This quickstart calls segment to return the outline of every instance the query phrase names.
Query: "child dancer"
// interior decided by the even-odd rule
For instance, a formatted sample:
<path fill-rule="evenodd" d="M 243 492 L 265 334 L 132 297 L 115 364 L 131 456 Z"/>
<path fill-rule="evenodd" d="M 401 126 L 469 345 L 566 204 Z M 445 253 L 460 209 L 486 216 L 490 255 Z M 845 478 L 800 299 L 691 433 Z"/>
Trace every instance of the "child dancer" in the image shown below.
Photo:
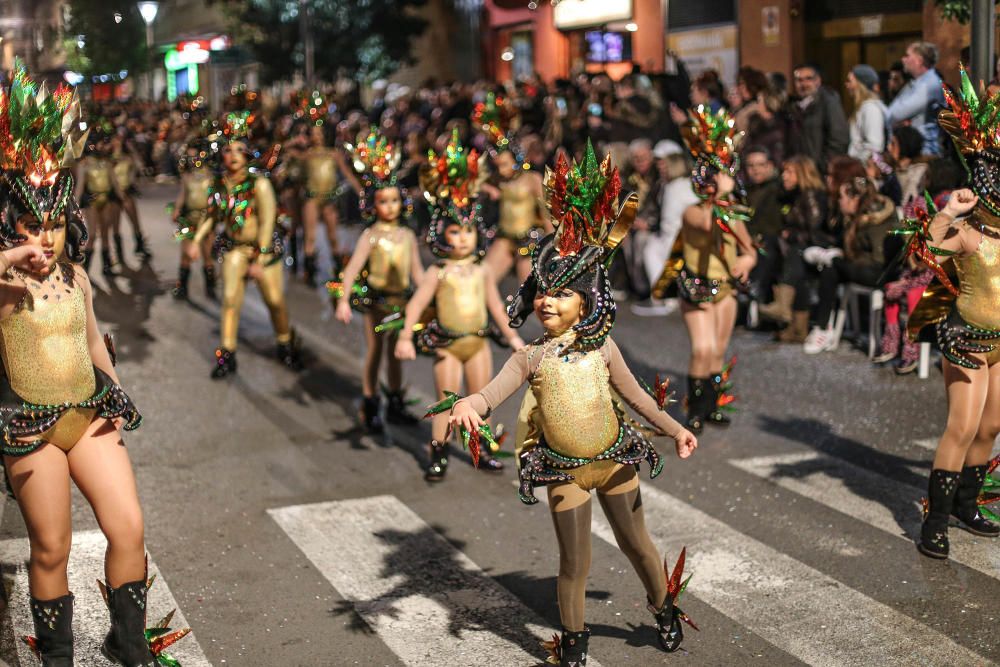
<path fill-rule="evenodd" d="M 412 331 L 427 307 L 433 302 L 437 316 L 421 328 L 418 339 L 421 350 L 435 356 L 434 375 L 439 399 L 460 391 L 463 373 L 468 393 L 480 392 L 492 375 L 492 354 L 486 339 L 490 332 L 490 315 L 496 321 L 503 337 L 516 351 L 525 344 L 508 325 L 504 307 L 492 270 L 482 262 L 480 205 L 476 203 L 481 165 L 475 150 L 466 153 L 460 144 L 456 129 L 444 155 L 439 157 L 432 152 L 421 173 L 421 185 L 433 210 L 428 242 L 434 254 L 441 258 L 434 270 L 427 270 L 419 288 L 407 305 L 405 320 L 396 348 L 396 356 L 403 360 L 416 358 Z M 444 479 L 448 463 L 448 415 L 438 414 L 433 419 L 429 462 L 424 479 L 436 482 Z M 504 467 L 487 448 L 476 462 L 480 469 L 498 472 Z"/>
<path fill-rule="evenodd" d="M 215 178 L 210 164 L 211 146 L 207 139 L 201 138 L 188 143 L 178 165 L 181 175 L 181 187 L 172 209 L 172 220 L 177 226 L 176 237 L 180 242 L 180 264 L 178 278 L 172 293 L 176 299 L 188 298 L 188 286 L 193 258 L 200 256 L 202 260 L 206 295 L 211 300 L 216 300 L 216 272 L 211 250 L 214 242 L 214 235 L 208 233 L 199 245 L 193 241 L 196 232 L 208 216 L 210 194 Z"/>
<path fill-rule="evenodd" d="M 620 186 L 617 169 L 612 169 L 609 156 L 600 166 L 589 143 L 583 164 L 570 166 L 562 156 L 545 180 L 548 207 L 558 231 L 542 240 L 533 259 L 531 273 L 508 308 L 511 326 L 519 327 L 533 309 L 546 332 L 541 338 L 515 352 L 499 374 L 483 390 L 455 403 L 449 422 L 471 434 L 482 433 L 483 419 L 527 381 L 531 386 L 521 413 L 530 415 L 520 459 L 520 499 L 533 505 L 535 485 L 549 484 L 548 496 L 560 552 L 560 570 L 557 587 L 563 634 L 550 646 L 561 665 L 585 665 L 590 631 L 584 623 L 585 586 L 590 561 L 591 493 L 594 489 L 620 545 L 643 582 L 664 650 L 676 650 L 682 638 L 680 622 L 686 618 L 674 604 L 680 587 L 665 579 L 660 557 L 645 528 L 636 465 L 645 460 L 656 477 L 664 464 L 643 429 L 629 419 L 615 399 L 616 394 L 653 425 L 657 434 L 673 437 L 679 457 L 687 459 L 697 446 L 696 438 L 659 408 L 658 402 L 641 389 L 609 335 L 616 316 L 605 263 L 630 228 L 637 207 L 634 194 L 615 212 Z"/>
<path fill-rule="evenodd" d="M 357 147 L 348 146 L 354 168 L 364 180 L 364 193 L 360 206 L 363 216 L 372 223 L 362 233 L 342 276 L 336 309 L 336 318 L 346 324 L 352 320 L 352 305 L 364 312 L 367 351 L 362 379 L 362 402 L 360 417 L 363 426 L 370 434 L 383 431 L 377 383 L 382 359 L 385 353 L 388 376 L 386 420 L 390 423 L 412 425 L 419 420 L 407 410 L 402 385 L 402 367 L 395 354 L 396 332 L 376 333 L 374 328 L 389 314 L 401 312 L 415 285 L 419 285 L 423 275 L 415 233 L 400 222 L 404 209 L 404 197 L 395 180 L 395 172 L 401 159 L 398 147 L 390 143 L 374 129 L 359 138 Z M 365 284 L 355 289 L 354 285 L 360 275 Z"/>

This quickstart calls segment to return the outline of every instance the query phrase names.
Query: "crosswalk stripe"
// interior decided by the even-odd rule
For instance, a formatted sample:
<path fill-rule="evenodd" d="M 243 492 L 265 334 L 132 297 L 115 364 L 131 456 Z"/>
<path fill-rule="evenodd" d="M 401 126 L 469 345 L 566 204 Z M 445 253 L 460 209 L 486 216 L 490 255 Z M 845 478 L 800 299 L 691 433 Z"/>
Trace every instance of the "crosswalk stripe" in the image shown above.
<path fill-rule="evenodd" d="M 921 514 L 918 501 L 922 494 L 921 489 L 888 478 L 835 457 L 812 452 L 757 457 L 728 461 L 731 465 L 833 509 L 902 539 L 908 540 L 918 532 Z M 984 541 L 959 530 L 952 530 L 950 542 L 950 559 L 996 578 L 1000 578 L 1000 562 L 997 558 L 994 544 L 984 548 Z M 800 467 L 795 474 L 782 474 L 782 469 L 791 466 Z M 861 497 L 852 487 L 864 488 L 869 497 Z"/>
<path fill-rule="evenodd" d="M 547 624 L 394 496 L 379 496 L 271 509 L 269 514 L 339 593 L 354 605 L 355 610 L 404 664 L 426 666 L 520 666 L 537 663 L 544 652 L 538 642 L 553 635 Z M 591 657 L 590 666 L 599 664 Z"/>
<path fill-rule="evenodd" d="M 74 613 L 75 656 L 76 667 L 108 667 L 111 663 L 100 654 L 100 646 L 109 627 L 109 614 L 96 583 L 97 578 L 103 579 L 105 551 L 108 544 L 100 530 L 74 532 L 68 571 L 70 590 L 75 594 Z M 16 538 L 0 542 L 0 565 L 7 590 L 10 616 L 4 619 L 0 656 L 8 662 L 25 667 L 37 664 L 37 659 L 20 638 L 34 633 L 30 614 L 27 563 L 29 548 L 27 538 Z M 148 602 L 148 623 L 155 623 L 172 609 L 178 608 L 171 625 L 175 629 L 189 626 L 154 561 L 149 559 L 149 573 L 158 577 L 150 592 Z M 166 650 L 185 667 L 212 667 L 192 633 Z"/>
<path fill-rule="evenodd" d="M 671 495 L 644 483 L 641 490 L 646 524 L 652 538 L 671 561 L 686 545 L 688 561 L 686 571 L 694 575 L 688 592 L 778 648 L 813 666 L 885 664 L 890 661 L 902 664 L 963 665 L 984 664 L 984 658 L 931 629 L 811 567 L 748 536 Z M 593 533 L 606 542 L 617 545 L 611 527 L 600 511 L 593 514 Z M 537 495 L 544 500 L 544 490 Z"/>

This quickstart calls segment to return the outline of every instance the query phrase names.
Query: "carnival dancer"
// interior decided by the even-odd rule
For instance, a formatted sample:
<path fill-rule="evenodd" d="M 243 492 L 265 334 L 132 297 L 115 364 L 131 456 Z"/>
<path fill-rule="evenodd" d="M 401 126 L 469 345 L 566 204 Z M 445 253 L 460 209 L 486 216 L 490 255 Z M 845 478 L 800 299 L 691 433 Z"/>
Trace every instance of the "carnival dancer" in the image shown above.
<path fill-rule="evenodd" d="M 421 351 L 435 357 L 434 369 L 435 383 L 439 399 L 460 391 L 463 377 L 469 394 L 481 391 L 493 374 L 492 354 L 486 338 L 491 335 L 490 316 L 497 324 L 499 333 L 515 351 L 525 344 L 508 324 L 504 304 L 490 268 L 482 262 L 482 215 L 477 196 L 485 161 L 473 150 L 467 152 L 461 145 L 456 130 L 443 156 L 431 153 L 421 172 L 421 186 L 431 207 L 431 225 L 427 239 L 432 252 L 441 259 L 434 268 L 426 271 L 420 286 L 406 306 L 404 323 L 396 347 L 396 356 L 401 360 L 416 359 L 412 333 L 429 305 L 434 307 L 434 318 L 421 326 L 417 338 Z M 433 417 L 429 464 L 425 471 L 425 479 L 436 482 L 444 479 L 449 460 L 448 417 L 443 413 Z M 476 462 L 479 469 L 498 473 L 504 466 L 487 447 Z"/>
<path fill-rule="evenodd" d="M 111 251 L 111 236 L 117 214 L 117 205 L 122 199 L 114 174 L 113 163 L 110 157 L 110 132 L 103 122 L 98 122 L 90 129 L 86 154 L 77 164 L 77 180 L 75 194 L 91 227 L 96 229 L 101 246 L 102 272 L 106 277 L 114 274 L 114 264 Z M 89 268 L 92 251 L 88 249 L 85 264 Z"/>
<path fill-rule="evenodd" d="M 306 285 L 315 286 L 317 269 L 316 246 L 317 230 L 321 221 L 325 227 L 330 250 L 334 277 L 339 272 L 340 256 L 337 234 L 339 215 L 337 208 L 338 199 L 344 191 L 338 184 L 338 174 L 343 174 L 350 185 L 360 194 L 362 186 L 348 165 L 342 150 L 327 145 L 327 128 L 333 128 L 333 124 L 324 124 L 326 117 L 325 103 L 319 91 L 314 91 L 307 99 L 307 114 L 310 121 L 309 130 L 310 146 L 303 157 L 305 176 L 302 211 L 303 231 L 303 268 Z"/>
<path fill-rule="evenodd" d="M 171 212 L 172 221 L 176 224 L 175 238 L 180 242 L 180 263 L 177 281 L 172 291 L 173 297 L 185 300 L 188 296 L 188 287 L 193 259 L 200 257 L 202 262 L 206 296 L 212 300 L 216 300 L 216 266 L 211 252 L 215 236 L 211 233 L 206 234 L 198 246 L 194 242 L 195 235 L 208 216 L 209 201 L 215 179 L 212 163 L 213 153 L 209 139 L 201 136 L 188 143 L 185 147 L 183 156 L 178 160 L 178 169 L 181 174 L 181 186 Z"/>
<path fill-rule="evenodd" d="M 545 213 L 541 176 L 530 168 L 518 146 L 511 138 L 511 128 L 514 116 L 507 101 L 490 93 L 485 102 L 477 103 L 473 115 L 473 125 L 481 129 L 491 144 L 491 152 L 496 173 L 496 182 L 483 185 L 483 190 L 498 202 L 499 214 L 494 237 L 487 252 L 486 261 L 497 280 L 501 281 L 513 268 L 519 280 L 524 281 L 530 272 L 532 254 L 539 240 L 552 229 Z"/>
<path fill-rule="evenodd" d="M 239 320 L 248 278 L 256 282 L 269 313 L 276 338 L 276 353 L 279 361 L 292 370 L 300 370 L 302 366 L 297 341 L 290 323 L 283 287 L 281 234 L 276 225 L 276 199 L 268 177 L 262 171 L 250 172 L 251 145 L 249 135 L 254 116 L 250 111 L 228 113 L 219 141 L 225 143 L 221 149 L 223 172 L 216 180 L 212 190 L 208 215 L 196 233 L 190 248 L 197 248 L 218 224 L 222 228 L 215 242 L 215 255 L 220 258 L 223 284 L 223 297 L 221 309 L 220 346 L 216 351 L 211 377 L 217 380 L 237 371 L 236 355 Z"/>
<path fill-rule="evenodd" d="M 362 401 L 359 418 L 367 433 L 377 433 L 383 430 L 378 389 L 379 372 L 384 354 L 387 371 L 387 396 L 386 421 L 393 424 L 415 425 L 419 420 L 407 410 L 403 386 L 402 365 L 395 355 L 397 332 L 376 333 L 375 328 L 388 315 L 402 312 L 415 286 L 419 286 L 424 274 L 419 255 L 416 235 L 401 221 L 408 208 L 403 190 L 396 185 L 395 174 L 401 158 L 400 149 L 373 130 L 360 136 L 356 146 L 348 145 L 354 168 L 365 182 L 360 204 L 362 216 L 371 224 L 362 233 L 343 273 L 341 287 L 332 289 L 337 300 L 336 318 L 346 324 L 352 320 L 352 306 L 364 313 L 366 354 L 362 379 Z M 360 276 L 363 283 L 354 287 Z"/>
<path fill-rule="evenodd" d="M 4 371 L 0 381 L 0 423 L 3 429 L 2 451 L 6 477 L 26 523 L 30 546 L 28 575 L 34 636 L 24 638 L 46 667 L 73 667 L 73 595 L 68 588 L 67 565 L 72 534 L 70 480 L 74 480 L 92 508 L 108 541 L 103 588 L 112 623 L 101 652 L 117 665 L 152 667 L 172 659 L 161 651 L 189 631 L 153 632 L 149 643 L 144 632 L 147 588 L 142 514 L 132 468 L 118 429 L 137 429 L 142 418 L 115 374 L 113 347 L 102 338 L 94 315 L 92 286 L 81 263 L 88 233 L 73 191 L 72 161 L 79 156 L 85 140 L 71 133 L 78 127 L 79 103 L 72 91 L 61 86 L 50 95 L 37 89 L 17 60 L 9 92 L 0 92 L 0 286 L 0 352 Z"/>
<path fill-rule="evenodd" d="M 929 215 L 918 210 L 918 218 L 905 221 L 902 233 L 910 236 L 906 253 L 925 262 L 937 275 L 910 316 L 907 330 L 914 339 L 923 332 L 935 339 L 944 356 L 943 372 L 948 398 L 948 420 L 936 451 L 929 480 L 927 504 L 918 547 L 922 554 L 941 560 L 949 554 L 948 527 L 950 517 L 956 518 L 959 526 L 983 538 L 1000 536 L 1000 526 L 981 516 L 978 503 L 994 441 L 1000 431 L 1000 191 L 993 175 L 1000 151 L 996 110 L 1000 104 L 1000 95 L 980 99 L 963 68 L 959 93 L 944 92 L 949 107 L 939 114 L 940 126 L 949 133 L 970 172 L 972 189 L 955 190 L 942 211 L 936 213 L 931 202 Z M 947 272 L 936 259 L 953 264 L 954 273 Z"/>
<path fill-rule="evenodd" d="M 740 169 L 738 150 L 743 134 L 735 131 L 733 122 L 723 109 L 714 114 L 702 105 L 690 112 L 690 121 L 683 129 L 685 141 L 696 162 L 691 177 L 694 191 L 702 201 L 687 208 L 683 213 L 681 234 L 684 262 L 677 279 L 682 314 L 689 336 L 691 347 L 687 391 L 687 427 L 698 434 L 705 424 L 727 425 L 730 420 L 724 411 L 729 370 L 725 365 L 725 356 L 736 320 L 737 306 L 734 288 L 746 284 L 757 259 L 757 253 L 746 225 L 751 215 L 738 175 Z"/>
<path fill-rule="evenodd" d="M 116 188 L 122 198 L 117 203 L 113 216 L 113 238 L 119 263 L 124 264 L 123 242 L 120 230 L 122 211 L 126 215 L 132 228 L 134 243 L 134 254 L 143 261 L 147 261 L 153 257 L 147 246 L 140 222 L 136 201 L 139 191 L 137 185 L 137 170 L 134 156 L 129 152 L 123 137 L 116 133 L 110 137 L 110 157 Z"/>
<path fill-rule="evenodd" d="M 628 230 L 636 212 L 636 198 L 630 193 L 617 208 L 620 184 L 617 169 L 611 167 L 610 156 L 600 165 L 589 144 L 582 164 L 570 166 L 562 155 L 545 179 L 547 203 L 557 231 L 541 241 L 533 258 L 532 271 L 508 308 L 511 325 L 518 328 L 533 309 L 544 329 L 542 337 L 514 353 L 497 376 L 480 392 L 455 402 L 449 420 L 471 443 L 489 435 L 482 417 L 495 409 L 528 381 L 530 388 L 521 407 L 523 439 L 519 443 L 520 500 L 535 504 L 534 487 L 545 483 L 561 556 L 557 588 L 563 633 L 548 645 L 559 665 L 585 665 L 590 631 L 584 623 L 585 587 L 591 552 L 591 493 L 594 489 L 622 549 L 643 582 L 664 650 L 676 650 L 682 638 L 681 621 L 687 618 L 676 606 L 680 574 L 667 581 L 660 557 L 645 528 L 636 466 L 645 460 L 653 477 L 661 472 L 663 461 L 650 442 L 647 431 L 626 416 L 618 397 L 654 426 L 654 433 L 674 438 L 678 457 L 687 458 L 697 446 L 696 438 L 662 410 L 665 387 L 658 385 L 658 401 L 640 387 L 610 336 L 616 312 L 606 273 L 607 261 Z M 432 407 L 432 413 L 449 408 L 447 402 Z"/>

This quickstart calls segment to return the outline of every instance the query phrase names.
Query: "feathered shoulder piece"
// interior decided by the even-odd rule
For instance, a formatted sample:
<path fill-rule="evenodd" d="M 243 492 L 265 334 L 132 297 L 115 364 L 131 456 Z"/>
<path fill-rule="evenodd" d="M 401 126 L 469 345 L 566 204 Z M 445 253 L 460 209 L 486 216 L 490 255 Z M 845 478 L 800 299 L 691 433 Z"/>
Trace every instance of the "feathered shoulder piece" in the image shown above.
<path fill-rule="evenodd" d="M 360 134 L 355 145 L 346 143 L 345 147 L 351 158 L 353 169 L 364 179 L 366 188 L 375 188 L 394 187 L 396 182 L 396 171 L 401 161 L 401 152 L 398 146 L 379 133 L 376 127 L 372 127 L 369 132 Z"/>
<path fill-rule="evenodd" d="M 954 140 L 959 151 L 966 154 L 980 151 L 991 148 L 1000 148 L 1000 120 L 997 115 L 1000 110 L 1000 92 L 990 96 L 984 91 L 978 94 L 964 67 L 960 65 L 961 84 L 957 94 L 945 87 L 944 94 L 948 107 L 939 113 L 939 122 Z"/>
<path fill-rule="evenodd" d="M 54 184 L 61 170 L 69 166 L 82 155 L 88 134 L 79 130 L 80 104 L 75 91 L 61 84 L 50 95 L 44 84 L 40 87 L 30 79 L 23 62 L 16 59 L 9 90 L 0 90 L 0 167 L 5 171 L 22 173 L 26 181 L 35 187 Z"/>
<path fill-rule="evenodd" d="M 466 149 L 460 142 L 457 128 L 455 128 L 444 152 L 439 155 L 433 150 L 428 151 L 428 162 L 423 165 L 419 174 L 420 184 L 426 199 L 432 204 L 444 206 L 450 203 L 461 209 L 466 209 L 477 196 L 481 185 L 486 176 L 485 163 L 485 155 L 480 156 L 474 148 Z"/>
<path fill-rule="evenodd" d="M 618 168 L 612 166 L 610 153 L 602 162 L 598 162 L 593 146 L 588 140 L 583 162 L 570 164 L 563 153 L 559 155 L 554 169 L 547 168 L 543 182 L 546 204 L 556 228 L 555 246 L 561 256 L 577 254 L 586 246 L 599 246 L 609 250 L 615 248 L 627 233 L 634 218 L 637 199 L 630 193 L 620 209 L 616 208 L 621 190 Z"/>
<path fill-rule="evenodd" d="M 498 151 L 511 149 L 510 134 L 517 118 L 517 114 L 511 103 L 504 98 L 489 92 L 486 97 L 485 101 L 477 103 L 474 108 L 472 116 L 473 125 L 483 131 Z"/>
<path fill-rule="evenodd" d="M 703 104 L 689 111 L 689 122 L 682 127 L 683 138 L 690 152 L 697 159 L 710 161 L 717 169 L 727 171 L 732 174 L 739 170 L 739 158 L 738 151 L 745 133 L 736 131 L 733 120 L 723 108 L 714 114 Z"/>

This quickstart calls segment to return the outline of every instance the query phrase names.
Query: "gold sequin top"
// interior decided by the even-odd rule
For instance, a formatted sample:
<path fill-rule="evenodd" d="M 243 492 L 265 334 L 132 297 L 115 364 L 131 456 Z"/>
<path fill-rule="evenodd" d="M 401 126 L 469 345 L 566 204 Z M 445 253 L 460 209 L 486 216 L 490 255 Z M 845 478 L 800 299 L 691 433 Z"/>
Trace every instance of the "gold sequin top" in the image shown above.
<path fill-rule="evenodd" d="M 530 381 L 538 406 L 537 422 L 541 428 L 547 445 L 554 451 L 569 457 L 591 458 L 607 450 L 619 436 L 620 423 L 612 402 L 607 361 L 600 349 L 583 353 L 575 352 L 563 355 L 557 338 L 538 349 L 544 354 Z"/>
<path fill-rule="evenodd" d="M 957 256 L 953 258 L 959 280 L 959 294 L 956 303 L 959 313 L 966 322 L 975 326 L 988 329 L 1000 329 L 1000 241 L 984 234 L 976 252 L 966 256 Z"/>
<path fill-rule="evenodd" d="M 532 230 L 540 225 L 537 195 L 527 183 L 527 179 L 516 178 L 501 187 L 501 194 L 499 202 L 499 212 L 498 231 L 504 238 L 519 239 L 526 237 Z"/>
<path fill-rule="evenodd" d="M 126 156 L 121 156 L 116 158 L 113 167 L 113 173 L 115 182 L 121 191 L 126 191 L 133 185 L 134 169 L 134 165 L 130 158 Z"/>
<path fill-rule="evenodd" d="M 105 194 L 111 192 L 113 187 L 112 183 L 113 173 L 111 164 L 108 160 L 101 158 L 91 158 L 88 163 L 85 173 L 85 185 L 88 192 L 92 194 Z"/>
<path fill-rule="evenodd" d="M 395 222 L 376 221 L 369 229 L 369 240 L 371 248 L 367 264 L 368 271 L 367 282 L 370 287 L 388 294 L 399 294 L 409 290 L 410 284 L 411 264 L 415 239 L 413 231 Z"/>
<path fill-rule="evenodd" d="M 12 390 L 21 398 L 34 404 L 52 404 L 84 401 L 92 396 L 97 385 L 87 338 L 87 314 L 85 296 L 82 287 L 64 281 L 58 268 L 41 282 L 27 276 L 28 293 L 11 315 L 0 321 L 0 347 L 4 369 Z"/>
<path fill-rule="evenodd" d="M 209 190 L 213 181 L 213 177 L 208 169 L 202 168 L 191 171 L 185 175 L 183 180 L 184 198 L 184 208 L 186 212 L 204 210 L 208 208 L 208 204 Z"/>
<path fill-rule="evenodd" d="M 306 187 L 309 197 L 324 197 L 333 193 L 337 184 L 337 168 L 333 151 L 325 148 L 315 148 L 309 150 L 305 159 L 306 169 Z"/>
<path fill-rule="evenodd" d="M 730 269 L 737 259 L 737 246 L 735 238 L 730 234 L 721 234 L 716 232 L 716 227 L 714 222 L 710 230 L 695 229 L 685 225 L 682 229 L 683 247 L 683 257 L 685 266 L 688 270 L 711 280 L 727 280 L 731 277 Z M 722 247 L 720 251 L 719 240 L 721 235 Z"/>
<path fill-rule="evenodd" d="M 449 261 L 438 270 L 438 286 L 436 291 L 435 300 L 438 321 L 446 329 L 454 333 L 471 334 L 486 328 L 489 323 L 486 302 L 486 286 L 484 266 L 471 257 L 457 261 Z"/>

